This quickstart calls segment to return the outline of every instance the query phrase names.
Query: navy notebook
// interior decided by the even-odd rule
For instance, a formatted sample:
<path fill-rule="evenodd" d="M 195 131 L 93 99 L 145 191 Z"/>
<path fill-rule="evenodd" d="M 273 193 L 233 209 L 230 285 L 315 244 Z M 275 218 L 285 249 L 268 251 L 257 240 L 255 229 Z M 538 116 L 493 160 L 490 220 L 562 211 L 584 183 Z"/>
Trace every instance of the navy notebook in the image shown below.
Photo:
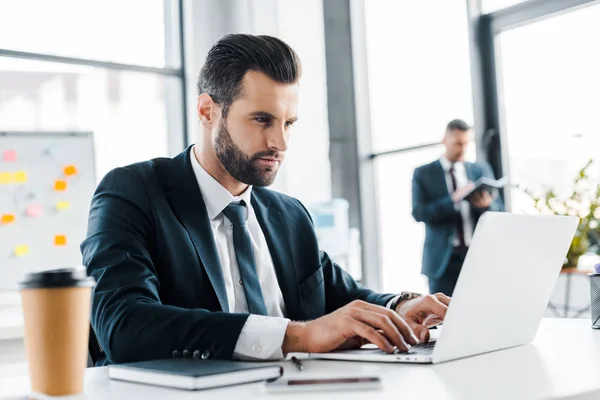
<path fill-rule="evenodd" d="M 275 379 L 282 376 L 283 370 L 281 366 L 272 364 L 268 365 L 253 363 L 213 360 L 179 359 L 168 359 L 113 365 L 109 366 L 108 376 L 112 379 L 190 390 L 206 389 L 225 386 Z"/>

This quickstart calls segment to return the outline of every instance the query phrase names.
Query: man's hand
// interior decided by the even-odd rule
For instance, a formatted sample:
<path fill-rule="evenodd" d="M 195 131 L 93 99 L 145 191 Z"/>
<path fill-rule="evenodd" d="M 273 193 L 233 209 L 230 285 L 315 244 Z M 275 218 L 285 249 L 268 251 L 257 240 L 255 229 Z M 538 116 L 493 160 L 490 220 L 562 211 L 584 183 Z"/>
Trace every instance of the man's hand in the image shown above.
<path fill-rule="evenodd" d="M 338 349 L 358 348 L 369 342 L 374 344 L 387 353 L 393 353 L 395 345 L 400 351 L 407 351 L 413 345 L 418 343 L 417 337 L 407 323 L 397 313 L 390 309 L 362 301 L 356 300 L 330 314 L 306 323 L 290 322 L 286 331 L 282 348 L 284 354 L 295 352 L 323 353 Z"/>
<path fill-rule="evenodd" d="M 401 302 L 396 309 L 397 313 L 404 319 L 420 339 L 422 343 L 430 340 L 429 328 L 442 322 L 446 313 L 451 299 L 442 293 L 438 293 L 434 295 L 428 295 L 418 298 Z"/>
<path fill-rule="evenodd" d="M 451 195 L 453 203 L 457 203 L 461 201 L 464 196 L 465 195 L 475 187 L 474 183 L 473 182 L 469 182 L 464 186 L 459 188 L 455 191 Z"/>
<path fill-rule="evenodd" d="M 485 209 L 489 208 L 492 203 L 493 199 L 492 195 L 489 192 L 485 191 L 481 191 L 483 192 L 474 193 L 470 200 L 471 205 L 477 208 L 481 209 Z"/>

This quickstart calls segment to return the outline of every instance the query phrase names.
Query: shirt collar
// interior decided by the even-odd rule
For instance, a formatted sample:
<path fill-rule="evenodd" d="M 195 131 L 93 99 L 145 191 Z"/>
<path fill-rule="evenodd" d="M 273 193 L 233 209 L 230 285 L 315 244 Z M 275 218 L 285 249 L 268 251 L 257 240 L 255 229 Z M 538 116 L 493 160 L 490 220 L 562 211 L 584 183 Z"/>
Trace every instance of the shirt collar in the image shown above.
<path fill-rule="evenodd" d="M 458 161 L 460 162 L 453 163 L 450 161 L 444 156 L 442 156 L 439 160 L 441 164 L 443 169 L 447 172 L 448 171 L 454 166 L 454 170 L 459 170 L 463 168 L 464 166 L 463 162 Z"/>
<path fill-rule="evenodd" d="M 245 202 L 247 207 L 249 207 L 251 198 L 252 186 L 249 186 L 240 196 L 234 196 L 217 181 L 204 169 L 196 158 L 194 150 L 195 146 L 190 149 L 190 155 L 192 167 L 195 175 L 203 198 L 206 206 L 209 219 L 213 220 L 219 216 L 222 212 L 230 203 L 237 202 L 241 200 Z"/>

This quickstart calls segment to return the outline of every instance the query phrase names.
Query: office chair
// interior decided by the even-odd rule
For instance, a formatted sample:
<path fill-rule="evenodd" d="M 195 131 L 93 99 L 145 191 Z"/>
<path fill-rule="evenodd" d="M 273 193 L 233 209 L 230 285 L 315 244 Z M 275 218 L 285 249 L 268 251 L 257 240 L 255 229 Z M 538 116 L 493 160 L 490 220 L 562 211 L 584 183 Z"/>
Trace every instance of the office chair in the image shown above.
<path fill-rule="evenodd" d="M 89 345 L 89 350 L 88 367 L 95 367 L 97 361 L 104 356 L 104 350 L 100 344 L 95 334 L 93 327 L 90 322 Z"/>

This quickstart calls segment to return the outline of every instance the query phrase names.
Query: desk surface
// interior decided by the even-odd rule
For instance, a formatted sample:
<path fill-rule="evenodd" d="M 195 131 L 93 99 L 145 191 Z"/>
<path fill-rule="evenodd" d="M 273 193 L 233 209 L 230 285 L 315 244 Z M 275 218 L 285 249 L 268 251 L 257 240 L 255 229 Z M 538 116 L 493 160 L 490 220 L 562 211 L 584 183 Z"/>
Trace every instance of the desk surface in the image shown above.
<path fill-rule="evenodd" d="M 308 396 L 313 399 L 345 399 L 392 398 L 401 400 L 418 399 L 528 399 L 552 399 L 573 396 L 568 399 L 600 399 L 600 330 L 591 330 L 589 320 L 544 319 L 533 343 L 525 346 L 435 365 L 386 364 L 307 360 L 303 372 L 298 372 L 290 362 L 283 362 L 286 377 L 328 376 L 356 374 L 380 375 L 383 386 L 382 391 L 313 393 Z M 251 384 L 200 392 L 182 391 L 108 380 L 106 368 L 89 368 L 85 376 L 85 400 L 142 398 L 148 400 L 168 398 L 175 399 L 244 399 L 253 398 L 276 399 L 305 399 L 308 394 L 267 394 L 262 391 L 262 384 Z M 0 398 L 26 399 L 29 382 L 26 376 L 0 377 Z"/>

